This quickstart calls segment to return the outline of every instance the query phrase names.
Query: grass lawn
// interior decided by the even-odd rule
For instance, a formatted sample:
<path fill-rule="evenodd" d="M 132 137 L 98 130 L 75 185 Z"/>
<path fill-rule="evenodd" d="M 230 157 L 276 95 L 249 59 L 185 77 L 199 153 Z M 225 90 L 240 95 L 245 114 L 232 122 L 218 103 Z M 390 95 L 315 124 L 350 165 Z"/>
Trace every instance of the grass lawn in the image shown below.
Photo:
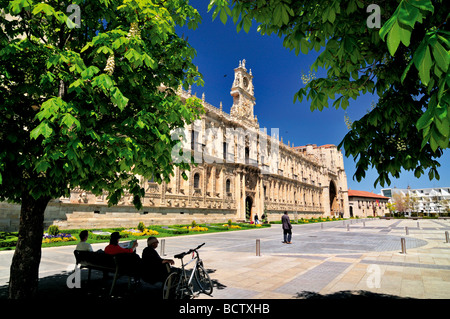
<path fill-rule="evenodd" d="M 108 243 L 110 238 L 109 234 L 116 231 L 120 232 L 122 237 L 125 241 L 136 239 L 138 240 L 148 238 L 149 236 L 162 237 L 182 236 L 187 235 L 211 233 L 229 231 L 243 230 L 270 227 L 270 224 L 265 224 L 258 226 L 246 223 L 232 223 L 231 225 L 220 223 L 213 224 L 175 225 L 166 226 L 154 225 L 145 227 L 140 231 L 136 228 L 117 228 L 95 229 L 86 229 L 90 232 L 88 242 L 92 244 L 99 243 Z M 76 245 L 79 241 L 79 234 L 83 229 L 69 229 L 67 230 L 60 230 L 59 238 L 55 239 L 49 238 L 43 241 L 42 247 L 53 247 L 71 245 Z M 13 250 L 17 241 L 18 232 L 0 232 L 0 250 Z M 131 233 L 126 231 L 132 229 Z"/>

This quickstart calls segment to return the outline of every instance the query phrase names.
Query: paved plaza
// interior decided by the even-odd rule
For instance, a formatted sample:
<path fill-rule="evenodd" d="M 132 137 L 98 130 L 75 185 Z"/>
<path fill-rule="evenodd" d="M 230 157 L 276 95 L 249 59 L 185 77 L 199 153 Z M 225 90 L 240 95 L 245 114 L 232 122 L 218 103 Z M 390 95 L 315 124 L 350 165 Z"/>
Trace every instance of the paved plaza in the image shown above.
<path fill-rule="evenodd" d="M 281 225 L 273 225 L 269 228 L 178 237 L 159 238 L 165 242 L 164 258 L 172 258 L 176 254 L 206 243 L 200 250 L 200 255 L 214 283 L 214 291 L 212 296 L 200 294 L 197 299 L 286 299 L 336 296 L 340 294 L 362 294 L 395 298 L 448 299 L 450 295 L 450 243 L 446 243 L 445 231 L 450 231 L 450 220 L 386 220 L 375 219 L 371 220 L 348 220 L 313 224 L 293 225 L 292 244 L 283 244 Z M 57 288 L 62 294 L 79 293 L 84 289 L 68 289 L 65 281 L 74 265 L 73 246 L 43 249 L 40 271 L 40 290 L 50 292 Z M 12 251 L 0 252 L 0 298 L 6 297 Z M 146 241 L 140 240 L 138 250 L 139 255 L 145 247 Z M 406 253 L 402 253 L 401 238 L 405 238 Z M 103 249 L 107 244 L 94 244 L 94 250 Z M 260 240 L 260 256 L 257 256 L 256 240 Z M 180 266 L 180 261 L 176 260 L 176 267 Z"/>

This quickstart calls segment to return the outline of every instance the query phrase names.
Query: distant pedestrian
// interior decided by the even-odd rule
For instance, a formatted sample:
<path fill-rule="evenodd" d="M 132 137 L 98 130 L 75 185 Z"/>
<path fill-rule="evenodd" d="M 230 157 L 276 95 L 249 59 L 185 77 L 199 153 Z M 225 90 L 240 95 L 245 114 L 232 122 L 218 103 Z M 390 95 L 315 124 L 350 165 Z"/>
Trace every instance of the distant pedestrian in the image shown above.
<path fill-rule="evenodd" d="M 285 210 L 284 214 L 281 219 L 282 223 L 283 235 L 284 233 L 284 239 L 283 243 L 291 244 L 292 230 L 292 225 L 291 225 L 287 210 L 286 212 Z"/>
<path fill-rule="evenodd" d="M 255 214 L 254 221 L 255 219 L 255 223 L 256 225 L 259 224 L 259 219 L 257 214 Z"/>

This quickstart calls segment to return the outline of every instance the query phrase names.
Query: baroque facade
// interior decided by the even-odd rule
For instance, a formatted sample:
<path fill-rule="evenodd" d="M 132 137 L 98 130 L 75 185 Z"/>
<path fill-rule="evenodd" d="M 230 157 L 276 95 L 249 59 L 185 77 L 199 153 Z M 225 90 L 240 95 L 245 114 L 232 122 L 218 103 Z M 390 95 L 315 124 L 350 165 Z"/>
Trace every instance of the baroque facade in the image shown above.
<path fill-rule="evenodd" d="M 268 220 L 279 220 L 284 210 L 292 213 L 291 218 L 343 215 L 349 217 L 347 183 L 342 154 L 333 144 L 318 146 L 312 144 L 296 147 L 284 143 L 277 134 L 278 129 L 271 129 L 271 136 L 266 129 L 261 129 L 254 111 L 255 102 L 252 72 L 247 70 L 244 59 L 234 71 L 235 75 L 230 94 L 234 100 L 229 114 L 223 111 L 221 102 L 219 108 L 207 103 L 203 94 L 202 102 L 206 112 L 201 119 L 173 134 L 173 138 L 182 139 L 181 147 L 186 161 L 193 155 L 197 164 L 192 166 L 187 180 L 182 178 L 182 172 L 176 167 L 174 177 L 167 183 L 158 184 L 150 180 L 140 180 L 147 193 L 143 201 L 144 207 L 139 211 L 133 208 L 131 196 L 125 196 L 117 206 L 108 208 L 105 195 L 96 197 L 79 189 L 73 189 L 69 198 L 61 198 L 49 204 L 46 223 L 54 223 L 63 228 L 81 228 L 115 226 L 136 226 L 139 221 L 149 224 L 168 224 L 200 222 L 252 221 L 257 213 L 261 220 L 263 213 Z M 192 96 L 190 91 L 178 89 L 178 93 L 183 100 Z M 184 160 L 177 150 L 172 153 L 174 160 Z"/>

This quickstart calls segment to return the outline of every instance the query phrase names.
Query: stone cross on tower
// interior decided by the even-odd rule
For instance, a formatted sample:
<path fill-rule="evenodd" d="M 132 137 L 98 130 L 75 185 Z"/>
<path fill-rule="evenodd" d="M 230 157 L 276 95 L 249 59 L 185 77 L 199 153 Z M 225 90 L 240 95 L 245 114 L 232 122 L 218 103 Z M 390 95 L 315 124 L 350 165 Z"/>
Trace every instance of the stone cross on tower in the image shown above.
<path fill-rule="evenodd" d="M 230 94 L 233 98 L 233 104 L 231 108 L 230 114 L 234 117 L 253 127 L 260 127 L 254 114 L 254 109 L 255 101 L 253 83 L 253 77 L 251 71 L 247 72 L 245 65 L 247 60 L 243 59 L 245 60 L 239 61 L 239 65 L 235 70 L 234 68 L 235 75 Z"/>

